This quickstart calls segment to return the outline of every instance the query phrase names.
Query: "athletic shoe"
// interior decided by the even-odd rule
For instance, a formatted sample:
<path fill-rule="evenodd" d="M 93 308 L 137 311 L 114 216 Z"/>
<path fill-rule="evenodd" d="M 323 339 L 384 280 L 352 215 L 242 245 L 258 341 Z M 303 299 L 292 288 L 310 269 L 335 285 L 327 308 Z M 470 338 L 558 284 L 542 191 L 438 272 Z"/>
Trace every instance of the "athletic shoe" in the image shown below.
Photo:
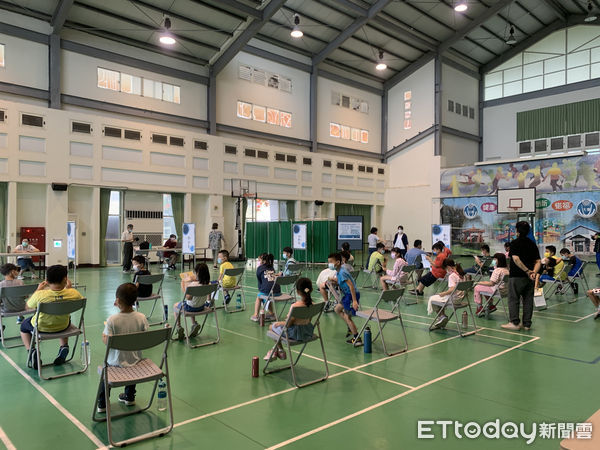
<path fill-rule="evenodd" d="M 600 319 L 600 309 L 595 316 L 594 319 L 595 320 Z"/>
<path fill-rule="evenodd" d="M 121 393 L 118 397 L 119 402 L 123 403 L 127 406 L 131 406 L 135 405 L 135 398 L 131 399 L 131 398 L 128 399 L 125 393 Z"/>
<path fill-rule="evenodd" d="M 126 274 L 127 274 L 131 271 L 127 270 L 123 270 L 122 272 Z"/>
<path fill-rule="evenodd" d="M 483 316 L 484 309 L 483 305 L 479 305 L 476 310 L 476 316 L 479 317 Z"/>
<path fill-rule="evenodd" d="M 515 325 L 514 323 L 510 322 L 501 325 L 501 328 L 514 331 L 519 331 L 521 330 L 521 326 L 519 325 Z"/>
<path fill-rule="evenodd" d="M 448 321 L 448 317 L 444 315 L 440 315 L 437 320 L 436 320 L 432 326 L 432 329 L 436 329 L 443 328 L 447 322 Z"/>
<path fill-rule="evenodd" d="M 494 305 L 490 305 L 488 308 L 488 313 L 491 313 L 497 310 L 497 307 Z"/>
<path fill-rule="evenodd" d="M 21 275 L 20 275 L 16 278 L 19 280 L 24 280 L 24 277 Z"/>
<path fill-rule="evenodd" d="M 185 336 L 185 332 L 183 328 L 184 327 L 179 326 L 177 329 L 177 340 L 181 341 L 183 340 Z"/>
<path fill-rule="evenodd" d="M 352 337 L 346 341 L 346 342 L 355 346 L 359 346 L 364 345 L 360 336 L 356 336 L 355 338 L 354 336 Z"/>
<path fill-rule="evenodd" d="M 351 335 L 352 337 L 352 331 L 351 333 L 350 329 L 348 329 L 346 334 L 345 337 L 346 338 L 350 337 Z M 600 315 L 600 312 L 599 313 Z"/>
<path fill-rule="evenodd" d="M 58 355 L 55 359 L 53 363 L 56 366 L 64 364 L 69 353 L 69 347 L 67 346 L 61 346 L 59 349 Z"/>
<path fill-rule="evenodd" d="M 252 315 L 250 319 L 251 321 L 255 322 L 259 322 L 259 320 L 258 316 L 254 315 Z"/>
<path fill-rule="evenodd" d="M 265 317 L 265 321 L 267 321 L 271 322 L 276 320 L 276 318 L 274 314 L 267 314 Z"/>
<path fill-rule="evenodd" d="M 439 322 L 439 327 L 443 329 L 447 324 L 449 320 L 449 317 L 444 315 L 442 317 L 441 315 L 441 320 Z"/>
<path fill-rule="evenodd" d="M 98 402 L 97 409 L 97 413 L 105 413 L 106 411 L 106 406 L 101 406 Z"/>
<path fill-rule="evenodd" d="M 282 360 L 285 360 L 287 357 L 286 352 L 283 350 L 277 350 L 277 357 Z"/>
<path fill-rule="evenodd" d="M 197 323 L 195 324 L 194 324 L 190 332 L 189 337 L 189 338 L 193 338 L 197 336 L 201 328 L 199 324 Z"/>
<path fill-rule="evenodd" d="M 24 316 L 19 316 L 16 321 L 17 326 L 18 325 L 21 324 L 24 320 Z"/>
<path fill-rule="evenodd" d="M 35 348 L 28 356 L 27 366 L 32 369 L 37 370 L 38 366 L 37 355 L 37 351 Z"/>
<path fill-rule="evenodd" d="M 227 293 L 224 297 L 225 303 L 227 305 L 229 304 L 231 300 L 231 296 L 228 294 Z"/>
<path fill-rule="evenodd" d="M 525 331 L 530 331 L 531 327 L 528 327 L 524 326 L 523 329 Z"/>
<path fill-rule="evenodd" d="M 275 361 L 277 358 L 277 353 L 272 351 L 273 350 L 269 350 L 267 354 L 263 357 L 263 360 L 268 361 Z"/>

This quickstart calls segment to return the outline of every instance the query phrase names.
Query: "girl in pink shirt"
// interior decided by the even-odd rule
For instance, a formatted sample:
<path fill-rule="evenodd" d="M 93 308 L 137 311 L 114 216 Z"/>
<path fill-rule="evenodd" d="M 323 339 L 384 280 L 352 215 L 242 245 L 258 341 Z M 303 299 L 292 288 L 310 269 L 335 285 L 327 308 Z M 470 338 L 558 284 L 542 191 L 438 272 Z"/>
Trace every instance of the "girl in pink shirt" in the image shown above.
<path fill-rule="evenodd" d="M 402 272 L 402 267 L 406 266 L 407 262 L 401 257 L 401 251 L 399 247 L 394 247 L 391 251 L 391 257 L 394 261 L 394 265 L 392 270 L 386 270 L 386 275 L 380 277 L 380 282 L 381 286 L 384 291 L 389 289 L 387 281 L 391 281 L 395 283 L 403 282 L 402 281 L 406 274 Z"/>

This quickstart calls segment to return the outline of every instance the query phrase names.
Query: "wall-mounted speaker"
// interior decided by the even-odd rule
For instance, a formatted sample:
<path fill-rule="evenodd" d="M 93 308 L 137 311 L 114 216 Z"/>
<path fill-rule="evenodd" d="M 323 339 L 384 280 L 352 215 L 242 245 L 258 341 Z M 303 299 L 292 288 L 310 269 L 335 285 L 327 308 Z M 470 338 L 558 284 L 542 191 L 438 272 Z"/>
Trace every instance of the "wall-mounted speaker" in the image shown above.
<path fill-rule="evenodd" d="M 52 187 L 53 191 L 67 191 L 68 188 L 68 184 L 64 183 L 52 183 Z"/>
<path fill-rule="evenodd" d="M 325 202 L 320 200 L 316 200 L 314 201 L 315 205 L 320 206 L 322 206 L 324 203 Z"/>

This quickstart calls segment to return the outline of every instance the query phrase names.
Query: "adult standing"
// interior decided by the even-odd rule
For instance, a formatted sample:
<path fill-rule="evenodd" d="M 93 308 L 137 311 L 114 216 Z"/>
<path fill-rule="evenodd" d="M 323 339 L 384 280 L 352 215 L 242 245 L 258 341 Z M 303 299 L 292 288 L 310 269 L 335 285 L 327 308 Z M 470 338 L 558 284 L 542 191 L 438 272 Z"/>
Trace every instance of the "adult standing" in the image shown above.
<path fill-rule="evenodd" d="M 133 243 L 135 239 L 133 232 L 133 225 L 128 223 L 126 230 L 122 234 L 121 240 L 123 243 L 123 260 L 122 265 L 124 274 L 125 273 L 131 272 L 133 253 Z"/>
<path fill-rule="evenodd" d="M 394 237 L 393 243 L 393 247 L 399 248 L 400 252 L 399 256 L 404 259 L 409 246 L 408 243 L 409 243 L 407 235 L 404 233 L 404 229 L 402 225 L 399 225 L 397 232 Z"/>
<path fill-rule="evenodd" d="M 599 273 L 595 275 L 600 277 L 600 232 L 598 232 L 592 237 L 595 241 L 594 247 L 594 251 L 596 256 L 596 263 L 599 270 Z"/>
<path fill-rule="evenodd" d="M 209 247 L 212 251 L 213 257 L 213 267 L 217 269 L 217 262 L 218 254 L 221 249 L 221 241 L 225 246 L 225 241 L 223 233 L 218 229 L 218 224 L 213 222 L 212 229 L 209 234 Z"/>
<path fill-rule="evenodd" d="M 371 254 L 376 251 L 376 247 L 377 243 L 381 241 L 381 240 L 377 234 L 378 230 L 376 227 L 372 227 L 370 231 L 370 233 L 367 238 L 368 244 L 368 258 L 370 258 Z"/>
<path fill-rule="evenodd" d="M 510 261 L 509 272 L 508 302 L 509 310 L 509 322 L 502 325 L 502 328 L 517 331 L 522 327 L 525 331 L 529 331 L 531 326 L 533 312 L 534 282 L 536 274 L 541 269 L 541 263 L 538 249 L 534 242 L 527 237 L 530 231 L 530 226 L 528 222 L 523 221 L 516 223 L 516 231 L 518 236 L 510 245 L 509 257 Z M 519 315 L 520 302 L 521 298 L 523 303 L 523 314 L 521 323 Z"/>

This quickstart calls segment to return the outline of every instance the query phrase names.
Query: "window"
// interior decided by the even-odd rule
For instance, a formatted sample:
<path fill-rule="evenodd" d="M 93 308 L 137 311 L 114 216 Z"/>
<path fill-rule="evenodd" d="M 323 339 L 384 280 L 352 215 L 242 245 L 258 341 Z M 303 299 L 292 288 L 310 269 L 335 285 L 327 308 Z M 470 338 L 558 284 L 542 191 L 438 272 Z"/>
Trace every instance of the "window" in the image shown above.
<path fill-rule="evenodd" d="M 120 72 L 110 70 L 98 67 L 98 81 L 97 86 L 100 88 L 118 91 L 120 90 Z"/>
<path fill-rule="evenodd" d="M 332 167 L 332 162 L 328 160 L 324 160 L 323 163 L 323 167 L 330 168 Z"/>
<path fill-rule="evenodd" d="M 285 161 L 285 155 L 280 153 L 276 153 L 275 156 L 275 160 L 278 161 Z"/>
<path fill-rule="evenodd" d="M 341 162 L 338 162 L 336 165 L 337 169 L 339 169 L 343 170 L 345 168 L 345 164 Z"/>
<path fill-rule="evenodd" d="M 138 77 L 123 73 L 121 75 L 121 92 L 137 95 L 141 95 L 141 91 L 142 85 L 141 83 L 142 79 Z"/>
<path fill-rule="evenodd" d="M 141 133 L 140 131 L 128 130 L 124 130 L 124 137 L 125 139 L 141 141 Z"/>
<path fill-rule="evenodd" d="M 107 263 L 110 264 L 119 264 L 121 259 L 121 195 L 120 191 L 111 191 L 109 204 L 108 219 L 105 238 L 105 244 Z"/>
<path fill-rule="evenodd" d="M 164 144 L 166 145 L 168 141 L 168 136 L 164 135 L 158 134 L 153 133 L 151 137 L 152 142 L 158 144 Z"/>
<path fill-rule="evenodd" d="M 122 129 L 113 127 L 108 127 L 107 125 L 104 129 L 104 135 L 107 137 L 112 137 L 121 138 L 122 134 Z"/>
<path fill-rule="evenodd" d="M 166 239 L 172 234 L 177 235 L 177 232 L 174 220 L 173 214 L 172 203 L 172 199 L 171 194 L 163 194 L 163 238 Z"/>
<path fill-rule="evenodd" d="M 286 155 L 286 161 L 290 163 L 296 163 L 296 156 L 294 155 Z"/>
<path fill-rule="evenodd" d="M 237 147 L 229 145 L 226 145 L 225 148 L 225 153 L 227 154 L 236 155 L 237 153 Z"/>
<path fill-rule="evenodd" d="M 244 151 L 245 156 L 250 157 L 256 157 L 256 150 L 252 149 L 250 149 L 246 148 Z"/>
<path fill-rule="evenodd" d="M 4 44 L 0 44 L 0 67 L 4 67 L 5 65 L 5 46 Z"/>
<path fill-rule="evenodd" d="M 183 147 L 184 145 L 184 139 L 180 137 L 178 137 L 170 136 L 169 140 L 169 144 L 172 146 L 176 146 Z"/>
<path fill-rule="evenodd" d="M 43 127 L 45 124 L 44 118 L 41 116 L 34 115 L 28 114 L 22 114 L 21 117 L 21 124 L 24 125 L 38 127 Z"/>
<path fill-rule="evenodd" d="M 98 67 L 98 87 L 106 89 L 118 91 L 134 95 L 139 95 L 179 104 L 180 102 L 180 87 L 178 86 L 132 75 Z"/>
<path fill-rule="evenodd" d="M 310 158 L 305 158 L 307 157 L 303 158 L 303 164 L 306 165 L 312 165 L 312 159 Z"/>
<path fill-rule="evenodd" d="M 258 150 L 257 153 L 257 157 L 261 159 L 268 159 L 268 153 L 269 152 L 265 151 Z"/>
<path fill-rule="evenodd" d="M 273 222 L 289 220 L 286 201 L 255 199 L 249 199 L 246 211 L 246 218 L 248 221 L 267 222 Z"/>
<path fill-rule="evenodd" d="M 378 174 L 380 175 L 384 175 L 385 171 L 384 168 L 378 168 Z"/>

